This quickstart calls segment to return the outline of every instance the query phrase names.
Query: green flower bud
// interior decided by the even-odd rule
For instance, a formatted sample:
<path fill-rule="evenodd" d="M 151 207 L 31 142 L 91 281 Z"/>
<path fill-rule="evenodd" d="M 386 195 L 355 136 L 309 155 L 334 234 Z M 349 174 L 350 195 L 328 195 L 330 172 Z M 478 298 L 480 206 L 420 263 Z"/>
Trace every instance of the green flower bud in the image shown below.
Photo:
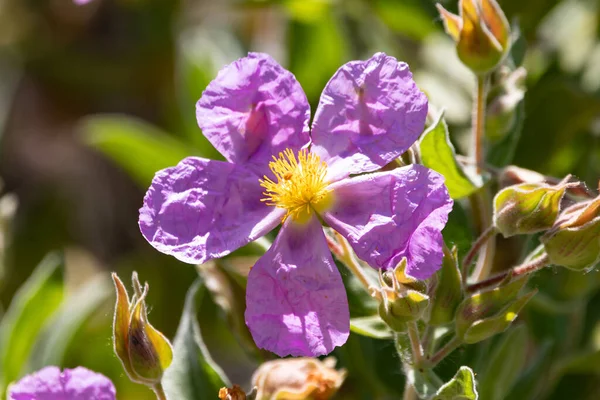
<path fill-rule="evenodd" d="M 392 272 L 385 275 L 380 275 L 380 282 L 382 287 L 379 289 L 373 288 L 372 295 L 380 300 L 379 307 L 379 313 L 382 319 L 389 325 L 391 329 L 397 332 L 403 332 L 406 328 L 406 322 L 413 321 L 420 319 L 429 304 L 429 296 L 425 293 L 427 289 L 427 285 L 423 282 L 409 276 L 405 274 L 406 262 L 404 258 L 397 267 Z"/>
<path fill-rule="evenodd" d="M 114 351 L 120 360 L 127 374 L 132 381 L 150 386 L 160 383 L 164 371 L 171 363 L 173 356 L 171 344 L 164 335 L 154 328 L 148 321 L 145 301 L 149 288 L 147 283 L 143 290 L 134 271 L 132 279 L 135 293 L 130 302 L 126 289 L 122 282 L 114 272 L 112 276 L 117 294 L 113 325 L 113 337 Z"/>
<path fill-rule="evenodd" d="M 525 183 L 504 188 L 494 197 L 494 224 L 499 232 L 505 237 L 521 234 L 528 234 L 547 230 L 551 228 L 559 214 L 561 201 L 569 184 L 561 184 L 554 186 Z"/>
<path fill-rule="evenodd" d="M 457 257 L 457 251 L 455 246 L 449 254 L 445 254 L 444 256 L 441 270 L 437 274 L 432 277 L 432 283 L 429 295 L 431 300 L 426 319 L 430 325 L 435 326 L 446 324 L 454 320 L 455 311 L 463 298 L 463 293 L 462 280 Z"/>
<path fill-rule="evenodd" d="M 547 253 L 551 263 L 575 270 L 585 270 L 591 268 L 600 261 L 600 195 L 594 199 L 576 204 L 564 210 L 560 215 L 551 229 L 543 235 L 540 239 Z"/>
<path fill-rule="evenodd" d="M 510 48 L 510 27 L 504 14 L 495 0 L 460 0 L 459 4 L 460 14 L 456 15 L 445 10 L 441 5 L 436 4 L 442 18 L 446 32 L 457 42 L 457 53 L 462 62 L 476 74 L 482 74 L 493 70 L 502 60 Z"/>
<path fill-rule="evenodd" d="M 456 314 L 456 335 L 466 343 L 475 343 L 502 332 L 507 329 L 523 307 L 537 291 L 533 291 L 521 296 L 517 296 L 527 281 L 527 276 L 510 282 L 511 276 L 508 276 L 503 284 L 496 288 L 476 293 L 465 299 L 460 305 Z"/>

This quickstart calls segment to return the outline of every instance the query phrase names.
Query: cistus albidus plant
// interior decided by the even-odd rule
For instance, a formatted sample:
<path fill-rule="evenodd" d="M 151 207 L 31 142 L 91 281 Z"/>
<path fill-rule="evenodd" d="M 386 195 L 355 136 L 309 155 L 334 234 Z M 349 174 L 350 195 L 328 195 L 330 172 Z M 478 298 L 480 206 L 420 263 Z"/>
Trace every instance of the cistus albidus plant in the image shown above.
<path fill-rule="evenodd" d="M 454 40 L 459 58 L 472 72 L 476 85 L 473 106 L 471 151 L 467 158 L 456 156 L 442 112 L 435 112 L 413 80 L 408 65 L 383 53 L 342 65 L 325 86 L 312 120 L 308 101 L 297 79 L 268 54 L 251 53 L 222 68 L 197 102 L 196 117 L 203 134 L 222 155 L 225 162 L 190 156 L 174 166 L 156 172 L 140 210 L 139 225 L 143 237 L 159 251 L 193 265 L 221 259 L 266 235 L 268 243 L 242 280 L 245 290 L 244 322 L 261 357 L 304 357 L 271 361 L 259 368 L 252 382 L 229 382 L 217 368 L 207 375 L 224 385 L 217 395 L 223 399 L 328 399 L 342 391 L 346 372 L 330 359 L 323 366 L 315 357 L 329 354 L 346 345 L 351 332 L 393 341 L 403 366 L 405 399 L 478 399 L 480 391 L 498 400 L 507 394 L 515 380 L 501 387 L 491 386 L 484 374 L 476 376 L 470 366 L 457 366 L 454 376 L 444 380 L 437 374 L 440 363 L 456 350 L 488 340 L 508 330 L 516 352 L 527 352 L 522 329 L 513 326 L 538 290 L 528 286 L 530 276 L 552 264 L 580 271 L 596 267 L 600 256 L 599 201 L 572 176 L 559 180 L 532 172 L 535 181 L 522 180 L 504 188 L 503 171 L 486 163 L 486 107 L 501 104 L 504 116 L 524 97 L 520 88 L 514 101 L 487 101 L 490 82 L 504 88 L 502 79 L 514 79 L 514 70 L 495 74 L 510 59 L 511 27 L 495 0 L 460 0 L 458 16 L 439 7 L 446 30 Z M 138 314 L 145 323 L 145 292 L 137 285 L 135 301 L 118 302 L 119 315 L 129 315 L 128 330 L 115 329 L 115 348 L 130 378 L 153 388 L 159 397 L 178 398 L 182 360 L 171 363 L 169 342 L 152 328 L 157 340 L 150 339 L 141 359 L 156 359 L 147 378 L 132 362 L 131 327 Z M 477 237 L 468 249 L 462 252 L 442 235 L 450 213 L 457 204 L 470 211 Z M 515 266 L 505 265 L 494 274 L 497 233 L 506 238 L 527 235 L 540 245 L 530 247 Z M 372 316 L 353 320 L 342 275 L 351 276 L 378 306 Z M 185 330 L 178 333 L 172 359 L 186 359 Z M 201 338 L 202 327 L 182 317 L 182 324 Z M 493 364 L 505 376 L 512 366 Z M 201 285 L 197 285 L 188 299 L 192 305 Z M 208 365 L 214 365 L 207 351 L 199 345 Z M 122 284 L 115 278 L 120 300 L 124 298 Z M 167 354 L 168 362 L 161 363 L 160 350 Z"/>

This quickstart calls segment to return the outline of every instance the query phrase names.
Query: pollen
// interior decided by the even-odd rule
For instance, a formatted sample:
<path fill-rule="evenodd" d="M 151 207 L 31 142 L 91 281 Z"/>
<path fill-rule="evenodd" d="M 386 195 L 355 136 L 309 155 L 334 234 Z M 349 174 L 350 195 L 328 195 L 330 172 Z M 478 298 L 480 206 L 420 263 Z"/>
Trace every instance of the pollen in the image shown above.
<path fill-rule="evenodd" d="M 283 219 L 284 221 L 289 217 L 298 222 L 304 222 L 308 220 L 314 211 L 321 212 L 331 204 L 331 190 L 327 189 L 328 183 L 326 179 L 327 169 L 326 163 L 320 160 L 319 156 L 309 153 L 306 149 L 300 150 L 296 156 L 291 149 L 287 149 L 277 157 L 273 156 L 273 161 L 269 163 L 269 167 L 275 176 L 276 182 L 265 176 L 260 181 L 260 185 L 266 189 L 263 193 L 266 197 L 261 200 L 268 205 L 288 210 Z"/>

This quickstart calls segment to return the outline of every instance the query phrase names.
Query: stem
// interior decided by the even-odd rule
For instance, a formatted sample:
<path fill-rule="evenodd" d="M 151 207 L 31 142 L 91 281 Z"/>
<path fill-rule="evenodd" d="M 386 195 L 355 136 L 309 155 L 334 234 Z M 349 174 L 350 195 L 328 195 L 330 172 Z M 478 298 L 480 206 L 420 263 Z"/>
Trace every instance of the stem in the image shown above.
<path fill-rule="evenodd" d="M 405 384 L 404 394 L 403 396 L 403 400 L 418 400 L 418 397 L 415 389 L 407 380 Z"/>
<path fill-rule="evenodd" d="M 424 334 L 421 341 L 424 353 L 425 354 L 429 355 L 433 350 L 433 346 L 435 343 L 434 337 L 435 333 L 435 329 L 432 325 L 427 325 L 425 329 Z"/>
<path fill-rule="evenodd" d="M 158 383 L 152 387 L 152 389 L 154 392 L 157 398 L 157 400 L 167 400 L 167 398 L 161 383 Z"/>
<path fill-rule="evenodd" d="M 485 150 L 483 144 L 484 136 L 485 114 L 488 75 L 477 75 L 477 86 L 473 106 L 472 151 L 477 174 L 481 174 L 485 166 Z M 479 210 L 480 230 L 485 233 L 492 224 L 491 194 L 489 187 L 485 186 L 474 195 L 474 202 Z M 482 244 L 479 258 L 473 275 L 476 281 L 481 280 L 488 276 L 492 268 L 495 251 L 495 240 L 489 240 Z"/>
<path fill-rule="evenodd" d="M 483 142 L 485 117 L 486 95 L 486 89 L 487 75 L 477 75 L 477 87 L 473 106 L 472 149 L 476 166 L 476 171 L 479 175 L 484 167 L 484 149 Z"/>
<path fill-rule="evenodd" d="M 487 288 L 501 282 L 509 276 L 516 277 L 529 274 L 539 270 L 551 263 L 550 262 L 548 255 L 544 253 L 544 254 L 528 262 L 515 267 L 493 276 L 485 280 L 468 286 L 466 291 L 473 292 Z"/>
<path fill-rule="evenodd" d="M 411 346 L 413 358 L 414 368 L 420 368 L 423 363 L 424 356 L 423 353 L 423 349 L 421 346 L 417 324 L 414 320 L 410 322 L 407 322 L 407 331 L 409 338 Z"/>
<path fill-rule="evenodd" d="M 367 276 L 358 262 L 348 242 L 340 235 L 336 233 L 338 237 L 338 241 L 341 245 L 342 251 L 339 258 L 342 263 L 348 267 L 351 271 L 359 280 L 368 292 L 372 285 Z"/>
<path fill-rule="evenodd" d="M 461 273 L 462 273 L 463 282 L 466 281 L 466 277 L 468 276 L 469 268 L 474 258 L 480 251 L 485 244 L 492 238 L 496 235 L 496 228 L 492 225 L 487 228 L 475 241 L 470 249 L 465 256 L 463 260 Z"/>
<path fill-rule="evenodd" d="M 431 357 L 428 361 L 428 367 L 431 368 L 435 367 L 438 363 L 460 346 L 462 342 L 458 337 L 455 336 L 448 342 Z"/>

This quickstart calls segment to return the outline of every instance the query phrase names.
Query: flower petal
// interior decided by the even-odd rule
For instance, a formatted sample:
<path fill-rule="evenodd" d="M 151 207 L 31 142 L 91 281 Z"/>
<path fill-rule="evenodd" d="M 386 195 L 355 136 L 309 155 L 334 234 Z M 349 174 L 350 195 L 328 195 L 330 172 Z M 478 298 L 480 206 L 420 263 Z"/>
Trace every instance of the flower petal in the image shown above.
<path fill-rule="evenodd" d="M 240 166 L 230 163 L 191 157 L 187 157 L 176 166 L 157 172 L 144 199 L 144 204 L 140 211 L 139 225 L 143 235 L 157 250 L 173 256 L 186 263 L 201 263 L 213 258 L 220 257 L 264 235 L 280 223 L 285 211 L 266 205 L 259 200 L 263 197 L 258 177 L 253 173 Z"/>
<path fill-rule="evenodd" d="M 272 157 L 287 148 L 297 151 L 310 142 L 308 123 L 310 116 L 310 107 L 304 92 L 293 74 L 283 68 L 270 56 L 260 53 L 251 53 L 246 57 L 242 58 L 223 68 L 215 79 L 208 85 L 196 107 L 197 121 L 204 134 L 228 161 L 245 165 L 262 176 L 268 172 L 268 164 Z"/>
<path fill-rule="evenodd" d="M 335 203 L 331 210 L 321 215 L 326 222 L 348 239 L 359 258 L 376 268 L 394 268 L 403 257 L 407 258 L 407 274 L 419 279 L 426 279 L 440 268 L 443 255 L 443 239 L 441 233 L 453 204 L 441 175 L 420 165 L 412 165 L 390 171 L 370 174 L 343 180 L 331 185 L 334 195 Z"/>
<path fill-rule="evenodd" d="M 317 219 L 313 218 L 305 224 L 298 224 L 288 218 L 272 246 L 250 271 L 246 292 L 246 308 L 245 318 L 254 340 L 259 347 L 273 352 L 280 356 L 317 356 L 327 354 L 336 347 L 345 343 L 349 334 L 349 310 L 345 289 L 338 270 L 333 261 L 321 225 Z"/>
<path fill-rule="evenodd" d="M 91 399 L 102 400 L 115 400 L 116 392 L 115 388 L 111 381 L 101 374 L 94 372 L 82 367 L 78 367 L 74 369 L 65 369 L 62 373 L 58 367 L 50 366 L 42 369 L 30 375 L 26 376 L 9 388 L 9 400 L 30 400 L 34 399 L 43 400 L 87 400 Z"/>
<path fill-rule="evenodd" d="M 313 143 L 311 151 L 316 153 L 340 174 L 346 175 L 373 171 L 385 165 L 407 150 L 423 131 L 428 105 L 426 96 L 418 89 L 413 80 L 408 65 L 382 53 L 377 53 L 370 60 L 349 62 L 340 68 L 328 83 L 322 94 L 312 127 L 312 137 Z"/>

